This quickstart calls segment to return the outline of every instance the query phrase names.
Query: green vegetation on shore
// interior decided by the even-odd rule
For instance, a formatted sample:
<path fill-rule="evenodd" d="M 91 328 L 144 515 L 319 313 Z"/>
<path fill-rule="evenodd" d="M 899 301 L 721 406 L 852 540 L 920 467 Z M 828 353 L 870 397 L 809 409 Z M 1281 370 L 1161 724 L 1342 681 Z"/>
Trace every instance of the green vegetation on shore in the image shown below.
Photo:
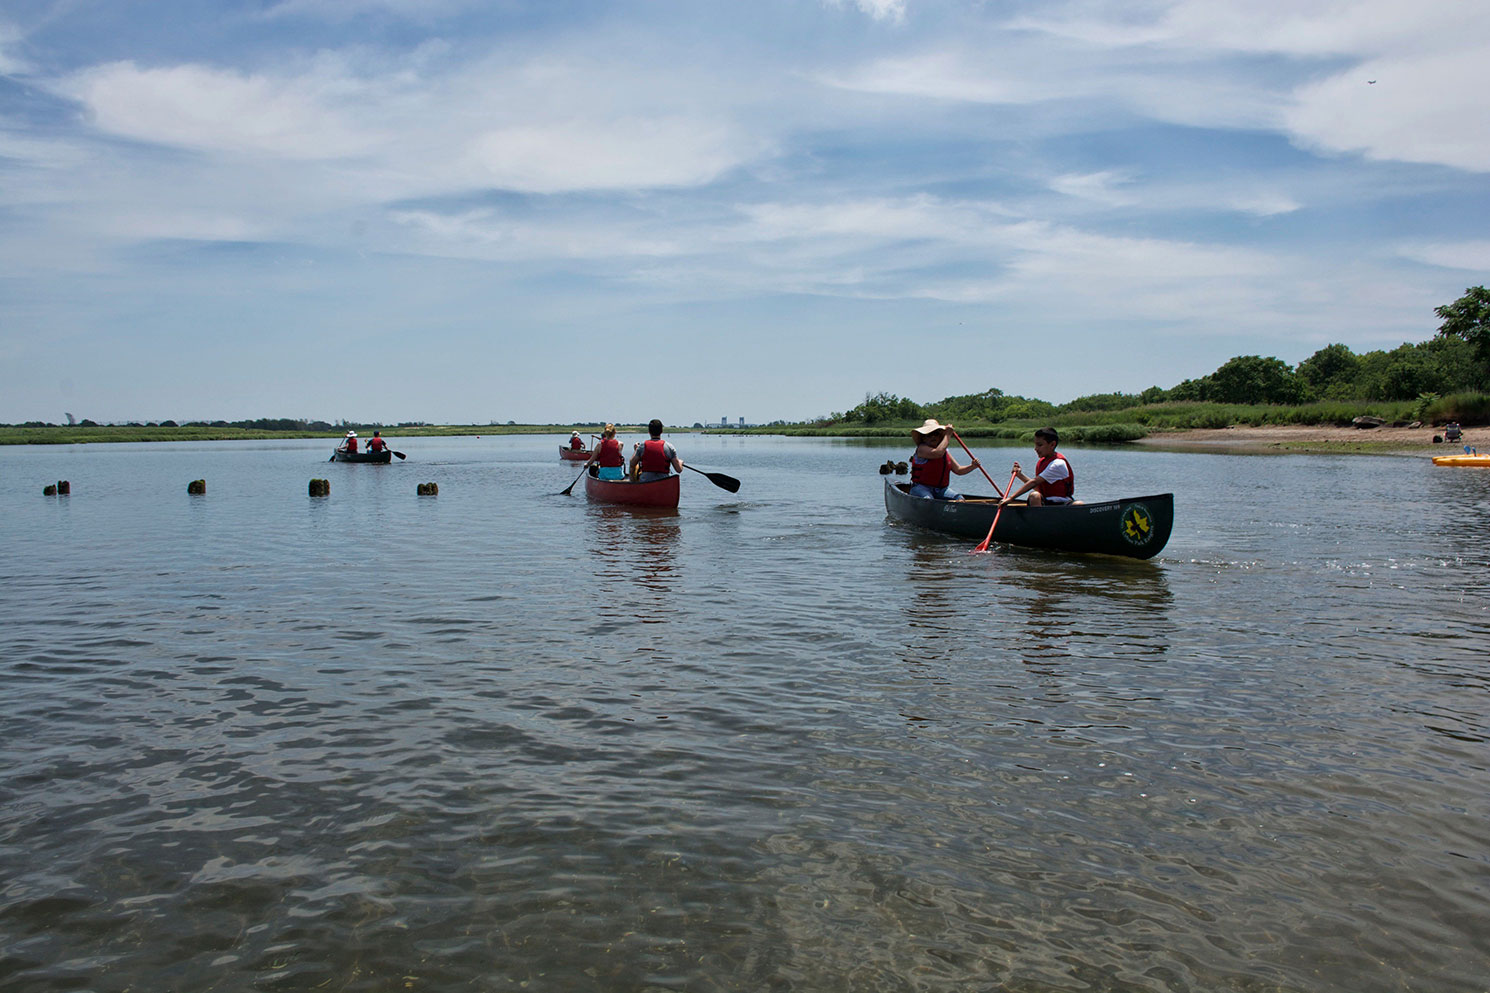
<path fill-rule="evenodd" d="M 175 424 L 169 421 L 156 424 L 101 425 L 97 424 L 59 425 L 32 422 L 24 425 L 0 426 L 0 444 L 66 444 L 140 442 L 249 440 L 323 437 L 333 442 L 339 441 L 348 430 L 356 430 L 361 437 L 379 429 L 391 439 L 399 437 L 463 436 L 567 433 L 572 430 L 599 432 L 601 424 L 538 425 L 450 425 L 408 424 L 393 425 L 344 423 L 338 426 L 317 422 L 285 420 L 275 421 L 276 427 L 264 427 L 261 421 Z M 625 426 L 632 433 L 645 432 L 645 427 Z"/>
<path fill-rule="evenodd" d="M 1156 385 L 1136 394 L 1112 393 L 1083 396 L 1061 406 L 992 389 L 924 404 L 888 393 L 870 394 L 855 408 L 803 424 L 747 429 L 759 433 L 837 436 L 900 437 L 928 416 L 956 425 L 961 436 L 1030 441 L 1036 428 L 1050 424 L 1072 443 L 1110 444 L 1134 441 L 1156 431 L 1275 425 L 1350 425 L 1356 417 L 1375 417 L 1388 424 L 1442 424 L 1454 419 L 1465 425 L 1490 421 L 1490 290 L 1473 286 L 1457 301 L 1434 311 L 1443 321 L 1434 339 L 1358 355 L 1343 344 L 1329 344 L 1293 368 L 1275 357 L 1236 356 L 1206 376 L 1186 380 L 1167 390 Z"/>

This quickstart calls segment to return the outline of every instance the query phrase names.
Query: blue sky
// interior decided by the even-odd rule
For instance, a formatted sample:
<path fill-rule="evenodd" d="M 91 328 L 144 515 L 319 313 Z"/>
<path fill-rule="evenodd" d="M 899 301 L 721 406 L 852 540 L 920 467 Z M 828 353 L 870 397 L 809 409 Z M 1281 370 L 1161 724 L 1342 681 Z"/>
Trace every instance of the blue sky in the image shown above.
<path fill-rule="evenodd" d="M 1363 351 L 1431 337 L 1435 307 L 1486 281 L 1490 263 L 1490 7 L 1456 0 L 1071 0 L 978 3 L 971 0 L 570 0 L 302 0 L 186 3 L 10 0 L 0 8 L 0 421 L 286 417 L 454 423 L 814 418 L 883 390 L 925 402 L 991 388 L 1061 402 L 1082 394 L 1173 385 L 1245 353 L 1298 362 L 1331 341 Z"/>

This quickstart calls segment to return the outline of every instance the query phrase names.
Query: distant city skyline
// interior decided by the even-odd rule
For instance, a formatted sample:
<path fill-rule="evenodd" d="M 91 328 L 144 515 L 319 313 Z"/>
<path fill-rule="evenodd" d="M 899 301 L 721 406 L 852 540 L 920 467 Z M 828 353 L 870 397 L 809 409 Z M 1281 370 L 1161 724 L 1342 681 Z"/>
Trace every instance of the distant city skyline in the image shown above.
<path fill-rule="evenodd" d="M 1333 341 L 1359 352 L 1432 337 L 1435 308 L 1490 280 L 1490 8 L 1460 2 L 1168 0 L 760 0 L 756 3 L 421 0 L 296 0 L 70 4 L 25 0 L 0 10 L 0 421 L 241 419 L 336 412 L 364 422 L 557 423 L 578 408 L 622 422 L 692 424 L 703 409 L 760 410 L 793 422 L 825 415 L 883 391 L 925 403 L 991 388 L 1061 404 L 1084 394 L 1173 386 L 1241 355 L 1275 356 L 1292 365 Z"/>

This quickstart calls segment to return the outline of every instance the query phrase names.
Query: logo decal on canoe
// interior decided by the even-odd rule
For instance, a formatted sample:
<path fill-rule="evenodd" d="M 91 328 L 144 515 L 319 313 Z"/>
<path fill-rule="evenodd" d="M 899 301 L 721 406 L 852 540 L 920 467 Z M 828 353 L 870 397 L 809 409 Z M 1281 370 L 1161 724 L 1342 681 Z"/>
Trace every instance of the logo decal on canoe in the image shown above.
<path fill-rule="evenodd" d="M 1127 507 L 1121 516 L 1120 527 L 1124 538 L 1131 544 L 1137 546 L 1145 545 L 1152 538 L 1153 519 L 1148 509 L 1143 503 L 1136 503 Z"/>

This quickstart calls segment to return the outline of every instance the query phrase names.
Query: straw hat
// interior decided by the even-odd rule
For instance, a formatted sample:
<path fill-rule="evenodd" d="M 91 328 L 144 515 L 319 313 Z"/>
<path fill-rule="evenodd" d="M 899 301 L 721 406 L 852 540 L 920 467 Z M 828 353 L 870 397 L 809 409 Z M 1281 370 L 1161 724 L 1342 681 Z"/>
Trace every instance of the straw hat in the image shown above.
<path fill-rule="evenodd" d="M 921 438 L 935 432 L 945 430 L 945 427 L 933 418 L 928 418 L 920 428 L 911 429 L 914 437 Z"/>
<path fill-rule="evenodd" d="M 348 438 L 356 438 L 357 436 L 355 431 L 350 431 L 346 434 Z"/>

